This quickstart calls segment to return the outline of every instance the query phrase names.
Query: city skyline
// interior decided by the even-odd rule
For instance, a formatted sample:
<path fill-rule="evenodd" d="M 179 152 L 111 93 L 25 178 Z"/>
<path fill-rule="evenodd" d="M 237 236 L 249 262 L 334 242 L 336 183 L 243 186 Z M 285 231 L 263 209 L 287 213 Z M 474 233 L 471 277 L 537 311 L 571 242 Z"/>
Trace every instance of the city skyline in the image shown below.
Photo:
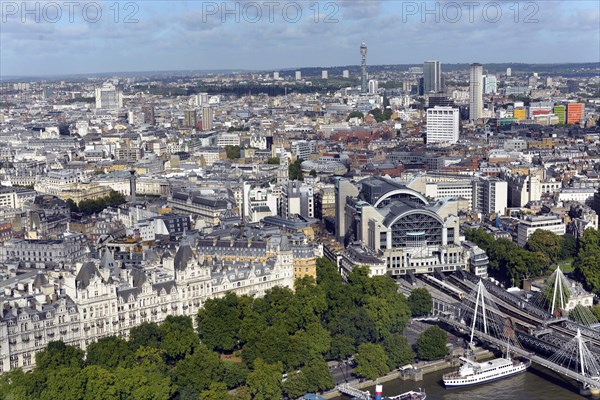
<path fill-rule="evenodd" d="M 300 2 L 283 2 L 279 11 L 273 13 L 271 22 L 263 3 L 257 2 L 258 9 L 247 8 L 247 3 L 227 2 L 232 8 L 220 9 L 222 3 L 204 2 L 147 2 L 135 3 L 137 8 L 125 9 L 126 3 L 117 2 L 119 13 L 106 2 L 96 2 L 102 6 L 101 18 L 90 9 L 74 11 L 70 22 L 67 8 L 61 11 L 60 19 L 56 10 L 40 8 L 38 14 L 26 14 L 19 3 L 3 2 L 0 76 L 22 76 L 102 73 L 121 71 L 208 70 L 276 70 L 312 65 L 360 65 L 360 59 L 355 47 L 363 41 L 369 45 L 368 65 L 403 64 L 418 64 L 430 59 L 439 60 L 445 64 L 479 62 L 486 64 L 503 61 L 541 63 L 594 62 L 600 59 L 598 21 L 600 14 L 594 2 L 580 1 L 564 4 L 552 1 L 540 3 L 528 10 L 522 3 L 518 14 L 506 3 L 500 2 L 500 14 L 494 15 L 487 2 L 470 17 L 465 8 L 460 16 L 444 2 L 427 2 L 424 10 L 410 8 L 418 2 L 339 1 L 331 8 L 325 8 L 327 3 L 317 3 L 314 8 Z M 389 37 L 400 38 L 390 50 Z M 16 8 L 7 8 L 7 4 L 16 4 Z M 137 22 L 125 23 L 126 18 Z"/>

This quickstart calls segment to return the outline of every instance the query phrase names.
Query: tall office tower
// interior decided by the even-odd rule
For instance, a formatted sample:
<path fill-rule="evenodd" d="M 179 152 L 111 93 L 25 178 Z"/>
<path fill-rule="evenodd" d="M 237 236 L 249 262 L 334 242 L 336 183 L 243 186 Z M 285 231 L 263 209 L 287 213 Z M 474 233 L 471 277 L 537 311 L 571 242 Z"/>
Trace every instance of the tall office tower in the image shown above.
<path fill-rule="evenodd" d="M 197 122 L 197 111 L 195 110 L 186 110 L 184 113 L 184 126 L 187 127 L 195 127 Z"/>
<path fill-rule="evenodd" d="M 274 80 L 278 80 L 280 77 L 280 73 L 278 72 L 273 72 L 273 78 Z"/>
<path fill-rule="evenodd" d="M 367 80 L 367 68 L 366 63 L 367 47 L 365 43 L 363 42 L 360 47 L 361 59 L 361 89 L 362 93 L 367 93 L 368 89 Z"/>
<path fill-rule="evenodd" d="M 376 80 L 369 80 L 368 85 L 368 93 L 371 94 L 377 94 L 378 88 L 378 81 Z"/>
<path fill-rule="evenodd" d="M 322 74 L 321 78 L 325 80 L 328 79 L 328 71 L 326 70 L 322 70 Z"/>
<path fill-rule="evenodd" d="M 144 116 L 144 121 L 146 124 L 153 125 L 155 124 L 155 115 L 154 106 L 152 105 L 143 105 L 142 109 Z"/>
<path fill-rule="evenodd" d="M 204 131 L 209 130 L 211 130 L 213 125 L 213 110 L 209 107 L 203 107 L 202 112 L 202 128 Z"/>
<path fill-rule="evenodd" d="M 295 71 L 295 79 L 297 80 L 301 80 L 301 71 Z"/>
<path fill-rule="evenodd" d="M 471 64 L 470 71 L 470 99 L 469 120 L 476 121 L 482 117 L 483 109 L 483 89 L 482 85 L 483 67 L 481 64 L 473 63 L 475 64 Z"/>
<path fill-rule="evenodd" d="M 458 142 L 459 136 L 459 109 L 457 108 L 436 106 L 436 107 L 427 109 L 427 144 L 438 143 L 454 144 Z"/>
<path fill-rule="evenodd" d="M 497 79 L 495 75 L 490 75 L 488 74 L 483 77 L 483 89 L 485 94 L 488 94 L 497 93 Z"/>
<path fill-rule="evenodd" d="M 117 110 L 123 107 L 123 96 L 122 92 L 114 85 L 110 83 L 106 83 L 101 87 L 95 89 L 96 109 L 106 109 Z"/>
<path fill-rule="evenodd" d="M 426 61 L 423 65 L 424 91 L 425 93 L 438 92 L 443 92 L 442 79 L 441 69 L 441 65 L 439 61 Z"/>
<path fill-rule="evenodd" d="M 349 70 L 343 70 L 342 76 L 344 77 L 342 78 L 349 78 Z"/>
<path fill-rule="evenodd" d="M 509 66 L 506 70 L 506 75 L 507 77 L 511 77 L 512 75 L 512 70 Z"/>

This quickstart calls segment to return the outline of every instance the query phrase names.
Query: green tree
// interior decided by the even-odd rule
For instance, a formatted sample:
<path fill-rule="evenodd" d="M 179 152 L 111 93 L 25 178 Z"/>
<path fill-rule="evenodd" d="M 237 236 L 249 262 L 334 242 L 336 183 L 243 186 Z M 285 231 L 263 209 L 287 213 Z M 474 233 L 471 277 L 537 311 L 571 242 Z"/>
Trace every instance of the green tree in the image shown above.
<path fill-rule="evenodd" d="M 254 370 L 248 375 L 247 384 L 253 400 L 278 400 L 282 394 L 282 379 L 283 367 L 281 363 L 271 364 L 265 363 L 262 359 L 257 358 L 254 363 Z"/>
<path fill-rule="evenodd" d="M 293 337 L 298 340 L 302 349 L 302 354 L 303 364 L 308 364 L 315 360 L 319 359 L 329 351 L 331 344 L 331 337 L 328 331 L 319 323 L 315 322 L 308 325 L 305 329 L 298 332 Z"/>
<path fill-rule="evenodd" d="M 447 339 L 447 333 L 438 327 L 436 326 L 432 326 L 420 334 L 417 340 L 417 353 L 420 359 L 429 360 L 433 360 L 441 358 L 448 354 Z"/>
<path fill-rule="evenodd" d="M 399 334 L 388 334 L 383 342 L 383 346 L 388 359 L 388 366 L 391 370 L 396 369 L 413 361 L 415 354 L 406 337 Z"/>
<path fill-rule="evenodd" d="M 337 335 L 332 338 L 332 342 L 329 355 L 331 359 L 340 360 L 344 360 L 348 358 L 356 352 L 355 342 L 353 338 L 341 335 Z"/>
<path fill-rule="evenodd" d="M 272 157 L 268 159 L 267 162 L 268 165 L 280 165 L 280 158 L 278 157 Z"/>
<path fill-rule="evenodd" d="M 252 396 L 250 392 L 250 388 L 246 385 L 243 386 L 238 388 L 235 392 L 233 396 L 233 400 L 252 400 Z"/>
<path fill-rule="evenodd" d="M 168 369 L 163 357 L 165 353 L 161 350 L 153 347 L 140 346 L 135 352 L 134 355 L 135 364 L 147 370 L 151 371 L 155 371 L 164 372 Z"/>
<path fill-rule="evenodd" d="M 358 366 L 353 371 L 358 375 L 373 380 L 385 374 L 390 370 L 387 364 L 387 356 L 384 350 L 380 345 L 372 343 L 363 343 L 358 348 L 358 352 L 355 358 Z"/>
<path fill-rule="evenodd" d="M 350 112 L 346 119 L 346 121 L 348 121 L 353 118 L 357 118 L 364 119 L 364 115 L 362 112 L 358 111 L 353 111 L 351 112 Z"/>
<path fill-rule="evenodd" d="M 286 398 L 295 399 L 300 397 L 307 393 L 308 393 L 306 380 L 304 374 L 299 371 L 289 372 L 288 374 L 284 382 L 283 381 L 282 389 L 286 396 Z"/>
<path fill-rule="evenodd" d="M 84 382 L 78 368 L 72 367 L 59 367 L 45 372 L 47 375 L 47 380 L 44 388 L 39 397 L 42 400 L 77 400 L 83 398 L 84 395 L 83 390 Z"/>
<path fill-rule="evenodd" d="M 118 387 L 123 399 L 142 400 L 169 400 L 173 395 L 175 391 L 174 385 L 169 377 L 157 371 L 153 371 L 143 367 L 135 367 L 128 369 L 117 368 L 116 374 L 118 377 Z"/>
<path fill-rule="evenodd" d="M 410 308 L 412 317 L 418 317 L 427 315 L 431 312 L 433 304 L 431 295 L 426 288 L 417 288 L 412 290 L 407 300 Z"/>
<path fill-rule="evenodd" d="M 144 322 L 137 326 L 131 328 L 130 333 L 129 344 L 133 351 L 135 351 L 139 348 L 143 346 L 148 347 L 159 348 L 162 340 L 162 333 L 159 325 L 153 322 Z"/>
<path fill-rule="evenodd" d="M 562 238 L 558 259 L 561 260 L 566 260 L 574 258 L 577 254 L 577 239 L 573 236 L 569 234 L 564 234 Z"/>
<path fill-rule="evenodd" d="M 306 276 L 295 281 L 295 296 L 301 309 L 301 314 L 302 320 L 300 323 L 300 327 L 305 327 L 312 323 L 321 322 L 328 307 L 326 293 L 323 287 L 317 284 L 312 276 Z"/>
<path fill-rule="evenodd" d="M 539 252 L 545 255 L 549 262 L 556 262 L 559 257 L 561 246 L 562 238 L 554 233 L 543 229 L 537 229 L 528 240 L 526 246 L 527 249 L 532 252 Z"/>
<path fill-rule="evenodd" d="M 84 352 L 76 347 L 68 345 L 61 341 L 55 341 L 53 342 L 49 342 L 45 350 L 40 351 L 36 355 L 36 369 L 40 371 L 46 371 L 62 367 L 70 367 L 80 369 L 84 364 L 83 358 Z"/>
<path fill-rule="evenodd" d="M 317 173 L 315 169 L 311 169 L 310 173 L 309 173 L 311 177 L 316 177 L 317 175 Z"/>
<path fill-rule="evenodd" d="M 88 346 L 86 360 L 88 364 L 98 365 L 107 369 L 113 369 L 119 366 L 126 368 L 132 366 L 134 361 L 134 354 L 125 340 L 110 335 L 109 337 L 101 338 L 96 342 L 92 343 Z"/>
<path fill-rule="evenodd" d="M 577 279 L 584 283 L 584 285 L 595 293 L 600 293 L 600 268 L 597 267 L 600 265 L 600 231 L 593 229 L 586 229 L 579 240 L 579 249 L 574 264 L 574 272 Z"/>
<path fill-rule="evenodd" d="M 207 348 L 204 344 L 199 344 L 193 354 L 189 354 L 183 359 L 178 362 L 175 368 L 175 380 L 178 386 L 191 388 L 198 393 L 209 388 L 211 383 L 221 381 L 224 373 L 223 363 L 219 359 L 217 354 Z"/>
<path fill-rule="evenodd" d="M 97 365 L 91 365 L 84 368 L 81 372 L 82 381 L 85 383 L 82 400 L 112 400 L 121 397 L 121 391 L 117 384 L 117 378 L 115 374 Z"/>
<path fill-rule="evenodd" d="M 207 300 L 204 306 L 198 313 L 198 331 L 201 341 L 210 348 L 220 352 L 233 350 L 237 347 L 239 339 L 240 321 L 240 313 L 238 307 L 238 299 L 235 293 L 229 292 L 222 298 Z"/>
<path fill-rule="evenodd" d="M 236 146 L 228 145 L 225 148 L 226 154 L 228 159 L 239 159 L 241 155 L 241 150 L 240 146 L 234 145 Z"/>
<path fill-rule="evenodd" d="M 205 390 L 200 393 L 199 400 L 231 400 L 232 396 L 228 393 L 227 388 L 224 383 L 214 382 L 210 385 L 209 389 Z"/>
<path fill-rule="evenodd" d="M 301 164 L 304 160 L 298 158 L 296 161 L 288 166 L 289 179 L 292 180 L 297 180 L 302 181 L 303 179 L 303 173 L 301 169 Z"/>
<path fill-rule="evenodd" d="M 67 205 L 69 206 L 70 212 L 74 213 L 78 213 L 79 212 L 79 208 L 73 199 L 69 198 L 66 201 Z"/>
<path fill-rule="evenodd" d="M 195 348 L 200 343 L 197 335 L 194 331 L 191 317 L 169 315 L 159 327 L 161 334 L 161 347 L 169 363 L 174 363 L 183 358 L 188 354 L 193 353 Z"/>
<path fill-rule="evenodd" d="M 329 370 L 327 363 L 322 359 L 318 360 L 312 360 L 310 364 L 304 366 L 301 370 L 306 386 L 305 393 L 310 392 L 316 392 L 325 391 L 333 388 L 336 384 L 335 380 Z"/>
<path fill-rule="evenodd" d="M 223 381 L 226 385 L 228 389 L 233 389 L 241 386 L 245 384 L 247 377 L 250 372 L 246 365 L 244 363 L 232 362 L 224 362 L 223 365 L 224 368 L 223 373 Z"/>

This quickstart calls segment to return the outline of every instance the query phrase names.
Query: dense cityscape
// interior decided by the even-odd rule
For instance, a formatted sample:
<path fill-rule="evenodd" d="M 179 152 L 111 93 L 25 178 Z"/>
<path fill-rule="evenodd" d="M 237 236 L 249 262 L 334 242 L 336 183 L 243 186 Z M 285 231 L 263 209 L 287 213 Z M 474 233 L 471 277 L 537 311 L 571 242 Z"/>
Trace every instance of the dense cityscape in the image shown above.
<path fill-rule="evenodd" d="M 439 375 L 447 388 L 482 367 L 477 361 L 505 352 L 511 366 L 544 368 L 547 383 L 561 377 L 566 394 L 600 395 L 600 304 L 600 231 L 600 63 L 485 63 L 453 64 L 431 59 L 418 64 L 371 65 L 369 43 L 355 43 L 355 65 L 268 70 L 172 71 L 2 78 L 0 87 L 0 399 L 158 399 L 247 400 L 369 398 L 381 399 L 381 382 L 408 379 L 415 390 L 427 374 L 464 364 L 459 373 Z M 431 386 L 392 399 L 438 398 Z M 526 362 L 511 360 L 509 346 Z"/>

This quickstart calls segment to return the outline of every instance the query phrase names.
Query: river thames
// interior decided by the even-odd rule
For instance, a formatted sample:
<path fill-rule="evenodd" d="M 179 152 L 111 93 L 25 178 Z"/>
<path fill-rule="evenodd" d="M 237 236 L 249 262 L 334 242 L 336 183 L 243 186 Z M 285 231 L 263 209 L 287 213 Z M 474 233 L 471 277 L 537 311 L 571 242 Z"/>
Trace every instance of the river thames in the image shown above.
<path fill-rule="evenodd" d="M 465 388 L 445 390 L 441 382 L 442 374 L 452 370 L 439 371 L 424 375 L 424 381 L 418 382 L 397 380 L 383 383 L 383 394 L 389 396 L 395 395 L 422 387 L 427 394 L 427 400 L 554 400 L 580 400 L 586 397 L 579 395 L 579 386 L 576 382 L 561 377 L 551 371 L 533 364 L 526 373 L 512 377 L 482 385 Z M 340 396 L 335 400 L 348 400 L 348 397 Z M 369 392 L 374 393 L 374 388 L 368 388 Z"/>

